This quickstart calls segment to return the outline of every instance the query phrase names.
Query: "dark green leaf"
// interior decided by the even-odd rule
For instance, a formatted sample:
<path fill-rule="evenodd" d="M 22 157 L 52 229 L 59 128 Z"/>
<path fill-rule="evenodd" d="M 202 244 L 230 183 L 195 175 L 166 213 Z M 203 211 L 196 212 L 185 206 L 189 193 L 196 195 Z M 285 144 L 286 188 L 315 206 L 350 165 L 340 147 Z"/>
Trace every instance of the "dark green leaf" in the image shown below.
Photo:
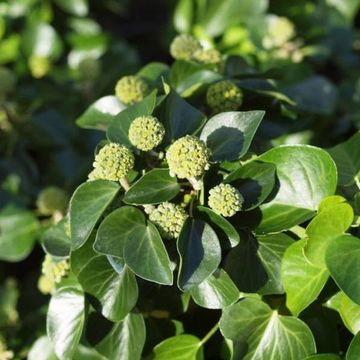
<path fill-rule="evenodd" d="M 147 115 L 151 115 L 155 107 L 156 101 L 156 91 L 154 91 L 149 95 L 142 101 L 128 107 L 116 115 L 110 125 L 107 132 L 107 136 L 110 141 L 120 143 L 127 146 L 131 147 L 132 145 L 128 138 L 128 134 L 129 128 L 131 124 L 134 119 L 140 116 Z"/>
<path fill-rule="evenodd" d="M 273 199 L 269 202 L 260 206 L 262 215 L 262 219 L 257 229 L 258 232 L 275 232 L 288 229 L 311 218 L 317 209 L 320 202 L 326 197 L 334 194 L 337 182 L 337 174 L 335 164 L 331 158 L 324 150 L 314 147 L 306 145 L 289 145 L 277 147 L 271 150 L 259 157 L 259 160 L 276 165 L 279 188 L 277 193 Z"/>
<path fill-rule="evenodd" d="M 244 198 L 242 210 L 250 210 L 260 205 L 269 196 L 275 185 L 275 173 L 276 167 L 272 164 L 253 161 L 234 171 L 225 178 L 225 183 L 230 183 L 237 188 Z"/>
<path fill-rule="evenodd" d="M 212 228 L 206 223 L 200 220 L 194 219 L 187 219 L 184 225 L 177 242 L 177 246 L 180 257 L 180 262 L 178 280 L 178 284 L 181 289 L 187 290 L 193 286 L 198 285 L 208 278 L 219 266 L 221 259 L 221 248 L 216 234 Z"/>
<path fill-rule="evenodd" d="M 101 312 L 105 317 L 114 322 L 122 320 L 133 308 L 137 302 L 138 294 L 138 288 L 134 274 L 126 267 L 119 275 L 109 263 L 105 256 L 95 256 L 84 266 L 78 276 L 78 279 L 85 292 L 89 293 L 99 300 L 101 307 Z"/>
<path fill-rule="evenodd" d="M 198 285 L 191 288 L 189 291 L 194 301 L 200 306 L 210 309 L 221 309 L 235 302 L 239 299 L 240 295 L 239 291 L 226 272 L 221 269 L 219 269 L 207 279 Z"/>
<path fill-rule="evenodd" d="M 144 175 L 134 184 L 131 187 L 126 193 L 124 199 L 125 202 L 131 204 L 158 204 L 172 199 L 179 193 L 180 187 L 177 181 L 176 177 L 170 177 L 168 169 L 153 169 Z"/>
<path fill-rule="evenodd" d="M 45 251 L 49 254 L 53 256 L 64 257 L 70 255 L 71 243 L 71 239 L 69 235 L 69 223 L 67 219 L 62 219 L 60 222 L 52 226 L 44 232 L 41 238 Z"/>
<path fill-rule="evenodd" d="M 314 265 L 307 260 L 304 254 L 304 247 L 306 243 L 306 240 L 300 240 L 290 246 L 286 251 L 283 260 L 281 270 L 281 277 L 286 293 L 286 304 L 290 311 L 296 316 L 315 300 L 323 288 L 328 278 L 328 270 Z"/>
<path fill-rule="evenodd" d="M 360 352 L 360 331 L 352 340 L 346 354 L 346 360 L 358 360 Z"/>
<path fill-rule="evenodd" d="M 49 306 L 47 318 L 47 333 L 53 344 L 56 355 L 62 360 L 72 359 L 80 340 L 83 329 L 85 318 L 85 308 L 84 295 L 79 289 L 71 287 L 64 287 L 57 291 L 52 297 Z"/>
<path fill-rule="evenodd" d="M 104 180 L 94 180 L 96 181 L 87 182 L 79 186 L 74 193 L 70 202 L 70 224 L 72 243 L 72 248 L 76 249 L 82 246 L 86 242 L 100 217 L 107 207 L 115 197 L 120 188 L 120 186 L 116 183 Z"/>
<path fill-rule="evenodd" d="M 159 81 L 162 77 L 166 78 L 169 71 L 169 66 L 166 64 L 158 62 L 151 62 L 144 66 L 137 74 L 137 76 L 138 76 L 149 81 L 155 82 Z"/>
<path fill-rule="evenodd" d="M 76 124 L 82 128 L 97 129 L 106 131 L 110 125 L 115 116 L 127 107 L 119 101 L 116 96 L 109 95 L 99 99 L 89 106 L 87 110 L 76 120 Z"/>
<path fill-rule="evenodd" d="M 314 338 L 310 330 L 305 323 L 294 317 L 279 315 L 277 311 L 272 309 L 265 303 L 259 300 L 246 298 L 224 309 L 220 322 L 220 328 L 224 336 L 232 340 L 247 344 L 247 351 L 243 359 L 248 360 L 258 358 L 269 360 L 300 360 L 316 351 Z"/>
<path fill-rule="evenodd" d="M 245 112 L 227 112 L 218 114 L 210 118 L 202 130 L 200 137 L 207 145 L 211 152 L 212 160 L 214 161 L 235 160 L 240 158 L 246 153 L 249 148 L 256 131 L 265 113 L 264 111 L 249 111 Z"/>
<path fill-rule="evenodd" d="M 334 354 L 320 354 L 316 355 L 312 355 L 305 358 L 304 360 L 341 360 L 341 359 L 338 355 Z"/>

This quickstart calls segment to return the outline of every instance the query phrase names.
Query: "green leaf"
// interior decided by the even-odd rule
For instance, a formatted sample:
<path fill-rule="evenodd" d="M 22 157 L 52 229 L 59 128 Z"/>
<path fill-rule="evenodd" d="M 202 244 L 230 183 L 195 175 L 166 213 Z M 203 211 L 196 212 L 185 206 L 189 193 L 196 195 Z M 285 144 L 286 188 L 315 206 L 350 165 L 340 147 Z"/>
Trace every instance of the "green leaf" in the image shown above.
<path fill-rule="evenodd" d="M 88 13 L 88 1 L 86 0 L 78 0 L 74 2 L 75 1 L 69 0 L 55 0 L 56 4 L 60 7 L 65 11 L 73 15 L 80 16 L 86 16 Z"/>
<path fill-rule="evenodd" d="M 221 309 L 235 302 L 239 299 L 240 295 L 239 291 L 226 272 L 222 269 L 218 269 L 207 279 L 198 285 L 191 288 L 189 291 L 195 303 L 205 308 L 212 309 Z"/>
<path fill-rule="evenodd" d="M 72 243 L 72 249 L 76 249 L 82 246 L 86 242 L 100 217 L 116 195 L 120 188 L 119 184 L 105 180 L 97 180 L 93 181 L 87 182 L 78 187 L 74 193 L 70 201 L 70 224 Z"/>
<path fill-rule="evenodd" d="M 114 324 L 109 334 L 100 342 L 95 346 L 96 350 L 107 359 L 126 360 L 140 360 L 143 347 L 144 347 L 146 336 L 146 330 L 144 320 L 142 314 L 133 313 L 129 313 L 123 321 Z"/>
<path fill-rule="evenodd" d="M 155 355 L 154 360 L 170 360 L 168 359 L 177 360 L 203 360 L 202 342 L 196 337 L 192 335 L 182 334 L 167 339 L 162 342 L 155 347 L 154 350 Z"/>
<path fill-rule="evenodd" d="M 318 354 L 316 355 L 312 355 L 305 358 L 304 360 L 341 360 L 341 359 L 338 355 L 334 354 Z"/>
<path fill-rule="evenodd" d="M 172 285 L 173 281 L 173 277 L 170 260 L 157 228 L 149 221 L 146 227 L 144 224 L 138 233 L 134 234 L 133 238 L 129 237 L 126 239 L 124 251 L 124 256 L 125 262 L 138 276 L 150 281 L 165 285 Z"/>
<path fill-rule="evenodd" d="M 352 334 L 357 334 L 360 330 L 360 305 L 353 302 L 342 292 L 339 292 L 336 294 L 326 302 L 326 306 L 336 311 L 338 311 L 341 318 L 344 324 L 347 328 Z"/>
<path fill-rule="evenodd" d="M 354 216 L 352 207 L 346 203 L 338 203 L 321 210 L 315 218 L 310 223 L 306 228 L 306 232 L 308 239 L 304 249 L 305 257 L 315 265 L 325 268 L 325 256 L 326 250 L 330 242 L 335 238 L 345 233 L 347 229 L 351 226 Z"/>
<path fill-rule="evenodd" d="M 261 233 L 272 232 L 276 232 L 290 228 L 311 218 L 317 209 L 320 202 L 326 197 L 334 194 L 337 183 L 337 173 L 335 164 L 329 155 L 322 149 L 307 145 L 287 145 L 272 149 L 259 157 L 258 160 L 270 163 L 276 165 L 279 188 L 274 198 L 269 202 L 260 206 L 262 219 L 257 228 L 257 232 Z"/>
<path fill-rule="evenodd" d="M 273 164 L 257 162 L 256 160 L 246 164 L 228 175 L 225 179 L 224 183 L 230 183 L 237 188 L 244 198 L 244 201 L 242 206 L 242 210 L 252 210 L 261 204 L 269 196 L 273 189 L 275 184 L 275 174 L 276 168 Z"/>
<path fill-rule="evenodd" d="M 214 224 L 224 232 L 229 240 L 230 243 L 232 247 L 237 245 L 240 241 L 240 237 L 238 232 L 230 222 L 220 215 L 219 215 L 212 210 L 204 206 L 198 206 L 197 209 L 202 215 L 205 215 L 207 222 L 211 222 Z"/>
<path fill-rule="evenodd" d="M 110 141 L 120 143 L 127 146 L 132 147 L 132 145 L 128 138 L 128 134 L 129 128 L 131 124 L 134 119 L 140 116 L 147 115 L 151 115 L 155 107 L 156 103 L 156 90 L 155 90 L 142 101 L 128 107 L 116 115 L 110 125 L 107 132 L 107 137 Z"/>
<path fill-rule="evenodd" d="M 201 220 L 195 219 L 187 219 L 183 227 L 177 242 L 177 247 L 180 257 L 180 261 L 178 279 L 178 285 L 180 289 L 186 290 L 201 283 L 214 273 L 221 261 L 221 249 L 217 235 L 214 231 L 208 224 Z"/>
<path fill-rule="evenodd" d="M 326 264 L 331 275 L 339 287 L 351 300 L 357 304 L 360 304 L 360 283 L 359 279 L 360 267 L 360 239 L 350 235 L 344 235 L 336 238 L 329 244 L 325 256 Z"/>
<path fill-rule="evenodd" d="M 174 12 L 173 19 L 174 26 L 178 33 L 189 33 L 191 29 L 191 27 L 193 16 L 193 1 L 191 0 L 182 0 L 178 1 Z"/>
<path fill-rule="evenodd" d="M 109 127 L 115 116 L 127 107 L 119 101 L 116 96 L 109 95 L 101 98 L 96 101 L 88 107 L 86 111 L 76 120 L 76 124 L 80 127 L 85 128 L 102 130 L 106 131 Z"/>
<path fill-rule="evenodd" d="M 138 295 L 138 288 L 134 274 L 126 267 L 119 275 L 109 263 L 105 256 L 94 256 L 82 269 L 78 276 L 78 279 L 85 292 L 94 296 L 101 303 L 101 313 L 108 319 L 115 322 L 123 319 L 134 307 L 137 301 Z"/>
<path fill-rule="evenodd" d="M 225 261 L 225 269 L 237 286 L 240 291 L 247 293 L 274 294 L 282 294 L 284 290 L 282 285 L 280 276 L 282 259 L 286 250 L 293 242 L 291 238 L 285 234 L 273 234 L 275 235 L 259 236 L 255 239 L 252 235 L 242 236 L 240 244 L 231 250 L 228 254 Z"/>
<path fill-rule="evenodd" d="M 360 331 L 352 340 L 346 354 L 346 360 L 358 360 L 360 352 Z"/>
<path fill-rule="evenodd" d="M 329 115 L 334 111 L 338 95 L 336 87 L 327 79 L 321 76 L 314 76 L 304 80 L 286 89 L 285 94 L 296 102 L 298 108 L 303 111 L 312 113 Z"/>
<path fill-rule="evenodd" d="M 157 115 L 163 122 L 165 129 L 165 138 L 168 143 L 175 139 L 182 137 L 188 134 L 193 134 L 200 129 L 206 120 L 206 116 L 184 100 L 171 88 L 170 92 L 157 110 Z"/>
<path fill-rule="evenodd" d="M 80 340 L 83 329 L 85 318 L 85 308 L 84 295 L 79 289 L 72 287 L 64 287 L 57 291 L 52 297 L 50 301 L 47 318 L 47 333 L 54 346 L 54 350 L 59 359 L 62 360 L 72 359 Z"/>
<path fill-rule="evenodd" d="M 328 270 L 314 265 L 307 260 L 304 254 L 304 247 L 306 243 L 306 240 L 300 240 L 291 245 L 286 251 L 282 262 L 281 271 L 281 277 L 286 293 L 286 304 L 289 310 L 296 316 L 297 316 L 314 301 L 315 301 L 323 288 L 328 278 Z"/>
<path fill-rule="evenodd" d="M 68 233 L 68 225 L 69 227 L 68 219 L 65 218 L 56 224 L 52 226 L 44 232 L 41 238 L 41 242 L 43 243 L 44 248 L 47 253 L 53 256 L 64 257 L 70 255 L 71 243 L 71 239 Z"/>
<path fill-rule="evenodd" d="M 135 184 L 134 183 L 131 187 L 125 194 L 124 201 L 129 204 L 158 204 L 172 199 L 179 193 L 180 187 L 177 181 L 176 177 L 170 177 L 168 169 L 154 169 L 143 175 Z"/>
<path fill-rule="evenodd" d="M 114 211 L 105 218 L 100 225 L 97 233 L 94 248 L 99 253 L 112 256 L 119 258 L 123 258 L 124 249 L 125 243 L 127 239 L 134 239 L 135 234 L 141 232 L 144 225 L 144 216 L 142 212 L 133 207 L 122 207 Z"/>
<path fill-rule="evenodd" d="M 226 112 L 218 114 L 210 118 L 202 130 L 200 137 L 211 151 L 211 156 L 213 161 L 235 160 L 241 158 L 248 150 L 250 146 L 257 129 L 266 113 L 263 111 L 248 111 L 246 112 Z"/>
<path fill-rule="evenodd" d="M 163 63 L 157 62 L 151 62 L 144 66 L 136 75 L 151 82 L 158 82 L 162 77 L 166 78 L 170 69 L 168 65 Z"/>
<path fill-rule="evenodd" d="M 332 148 L 328 149 L 328 151 L 336 163 L 339 175 L 339 185 L 345 186 L 349 186 L 353 185 L 357 176 L 359 176 L 360 170 L 360 131 L 359 131 L 345 142 L 341 143 L 336 146 Z"/>
<path fill-rule="evenodd" d="M 38 339 L 35 342 L 32 346 L 28 354 L 27 360 L 56 360 L 58 359 L 53 351 L 53 348 L 51 343 L 48 337 L 47 336 L 43 336 Z"/>
<path fill-rule="evenodd" d="M 8 206 L 0 211 L 0 260 L 12 262 L 17 262 L 23 260 L 29 255 L 33 248 L 39 226 L 37 219 L 35 217 L 31 212 L 11 206 Z"/>
<path fill-rule="evenodd" d="M 221 331 L 225 337 L 235 341 L 241 342 L 247 345 L 247 351 L 244 360 L 256 359 L 273 360 L 302 360 L 307 356 L 316 352 L 315 343 L 313 336 L 307 325 L 300 320 L 294 317 L 279 315 L 277 311 L 272 309 L 266 304 L 259 300 L 246 298 L 224 309 L 220 322 L 220 327 Z"/>

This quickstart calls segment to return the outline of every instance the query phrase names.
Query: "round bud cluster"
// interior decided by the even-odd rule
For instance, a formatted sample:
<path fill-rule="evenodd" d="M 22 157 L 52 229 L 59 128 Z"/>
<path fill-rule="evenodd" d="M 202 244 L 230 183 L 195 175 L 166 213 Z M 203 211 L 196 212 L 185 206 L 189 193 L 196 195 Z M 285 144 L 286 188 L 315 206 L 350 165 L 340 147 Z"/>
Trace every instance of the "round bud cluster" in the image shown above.
<path fill-rule="evenodd" d="M 212 188 L 209 192 L 208 204 L 216 213 L 225 217 L 230 217 L 234 215 L 241 210 L 243 201 L 243 197 L 239 191 L 235 188 L 229 184 L 223 184 L 223 183 L 219 185 Z"/>
<path fill-rule="evenodd" d="M 55 212 L 59 212 L 63 214 L 65 213 L 67 208 L 69 199 L 67 193 L 62 189 L 55 186 L 50 186 L 41 191 L 37 199 L 36 204 L 39 211 L 42 215 L 51 215 L 55 213 Z"/>
<path fill-rule="evenodd" d="M 295 35 L 295 29 L 293 24 L 290 20 L 285 17 L 281 17 L 274 15 L 268 15 L 266 19 L 267 34 L 263 37 L 263 44 L 264 48 L 268 49 L 272 49 L 283 45 Z"/>
<path fill-rule="evenodd" d="M 194 37 L 190 35 L 186 34 L 182 34 L 175 37 L 170 46 L 170 52 L 173 58 L 177 60 L 191 60 L 194 54 L 197 50 L 201 50 L 201 46 L 198 40 Z"/>
<path fill-rule="evenodd" d="M 56 261 L 53 260 L 50 255 L 46 255 L 42 265 L 42 276 L 39 278 L 38 287 L 41 292 L 45 294 L 53 292 L 55 289 L 56 284 L 60 282 L 64 277 L 68 275 L 70 268 L 68 260 L 64 260 Z"/>
<path fill-rule="evenodd" d="M 155 117 L 149 116 L 139 116 L 131 123 L 128 134 L 130 142 L 137 148 L 143 151 L 149 151 L 153 149 L 161 143 L 165 134 L 165 130 L 163 125 Z"/>
<path fill-rule="evenodd" d="M 48 58 L 38 55 L 32 55 L 29 59 L 29 66 L 31 73 L 34 78 L 41 78 L 45 76 L 50 70 L 51 66 L 51 63 Z"/>
<path fill-rule="evenodd" d="M 95 160 L 93 164 L 94 169 L 89 175 L 89 180 L 96 180 L 101 179 L 113 181 L 118 181 L 127 175 L 130 170 L 134 167 L 134 157 L 131 151 L 126 147 L 122 145 L 114 143 L 110 143 L 101 148 L 97 155 L 95 156 Z"/>
<path fill-rule="evenodd" d="M 213 48 L 208 48 L 210 49 L 201 49 L 196 51 L 193 55 L 194 60 L 195 60 L 200 63 L 207 64 L 212 64 L 220 66 L 223 62 L 223 59 L 221 53 L 217 50 Z"/>
<path fill-rule="evenodd" d="M 14 352 L 8 349 L 5 339 L 0 335 L 0 359 L 3 360 L 10 360 L 14 358 Z"/>
<path fill-rule="evenodd" d="M 125 76 L 120 79 L 117 83 L 115 87 L 115 93 L 121 102 L 126 105 L 130 105 L 140 101 L 144 99 L 147 94 L 149 90 L 148 84 L 144 80 L 137 76 L 134 76 Z"/>
<path fill-rule="evenodd" d="M 10 92 L 14 89 L 16 81 L 15 77 L 12 71 L 8 69 L 5 67 L 0 67 L 0 97 Z"/>
<path fill-rule="evenodd" d="M 178 205 L 172 204 L 174 203 L 165 202 L 161 204 L 155 209 L 151 213 L 149 218 L 158 228 L 162 236 L 169 239 L 172 238 L 176 238 L 179 236 L 184 223 L 188 216 L 184 209 Z"/>
<path fill-rule="evenodd" d="M 167 151 L 166 156 L 170 171 L 170 174 L 179 178 L 193 178 L 202 176 L 209 167 L 209 151 L 204 142 L 193 136 L 187 135 L 177 140 L 171 145 Z"/>
<path fill-rule="evenodd" d="M 210 86 L 207 92 L 207 103 L 212 110 L 216 112 L 235 111 L 239 108 L 242 102 L 242 93 L 240 89 L 236 84 L 231 81 L 227 80 L 223 80 L 214 84 Z"/>

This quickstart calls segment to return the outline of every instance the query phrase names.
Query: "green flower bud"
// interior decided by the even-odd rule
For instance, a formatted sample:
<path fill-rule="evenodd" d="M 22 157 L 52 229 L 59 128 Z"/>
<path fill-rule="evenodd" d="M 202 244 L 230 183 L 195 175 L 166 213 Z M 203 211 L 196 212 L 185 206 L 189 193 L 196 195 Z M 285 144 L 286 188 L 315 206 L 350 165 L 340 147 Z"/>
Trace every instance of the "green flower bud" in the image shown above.
<path fill-rule="evenodd" d="M 264 36 L 263 40 L 263 44 L 264 48 L 268 49 L 272 49 L 283 45 L 295 35 L 295 29 L 293 24 L 290 20 L 285 17 L 281 17 L 274 15 L 268 15 L 266 19 L 266 24 L 267 32 L 266 36 Z"/>
<path fill-rule="evenodd" d="M 209 167 L 209 151 L 204 142 L 193 136 L 187 135 L 175 141 L 167 150 L 166 157 L 169 167 L 171 175 L 180 178 L 188 178 L 201 177 Z"/>
<path fill-rule="evenodd" d="M 45 76 L 50 70 L 51 66 L 51 63 L 48 58 L 42 56 L 36 55 L 32 55 L 29 59 L 29 65 L 30 71 L 33 77 L 36 78 L 41 78 Z"/>
<path fill-rule="evenodd" d="M 53 260 L 50 255 L 46 255 L 42 264 L 42 276 L 39 278 L 38 285 L 39 290 L 44 294 L 51 293 L 55 290 L 56 284 L 60 282 L 64 277 L 68 275 L 70 267 L 68 260 L 63 260 L 57 261 Z"/>
<path fill-rule="evenodd" d="M 80 75 L 81 78 L 88 81 L 92 81 L 98 78 L 101 72 L 101 64 L 99 60 L 91 57 L 87 57 L 89 58 L 85 58 L 79 63 L 78 68 Z"/>
<path fill-rule="evenodd" d="M 208 204 L 216 213 L 225 217 L 229 217 L 233 216 L 237 212 L 241 210 L 243 201 L 243 197 L 239 191 L 235 188 L 229 184 L 223 184 L 223 183 L 219 185 L 212 188 L 209 192 Z"/>
<path fill-rule="evenodd" d="M 12 71 L 10 70 L 5 67 L 0 67 L 0 98 L 2 96 L 1 95 L 5 95 L 10 92 L 14 90 L 16 79 Z"/>
<path fill-rule="evenodd" d="M 169 239 L 173 238 L 177 238 L 179 236 L 184 223 L 188 216 L 184 209 L 178 205 L 172 204 L 174 203 L 165 202 L 157 206 L 155 210 L 151 212 L 149 218 L 158 228 L 162 236 Z"/>
<path fill-rule="evenodd" d="M 193 55 L 196 51 L 201 49 L 201 46 L 198 40 L 192 36 L 187 34 L 182 34 L 175 37 L 172 42 L 170 46 L 170 52 L 173 58 L 177 60 L 192 60 Z"/>
<path fill-rule="evenodd" d="M 131 151 L 126 147 L 122 145 L 114 143 L 110 143 L 101 148 L 97 155 L 95 156 L 95 160 L 93 164 L 94 169 L 89 175 L 89 180 L 94 180 L 101 179 L 113 181 L 119 181 L 128 174 L 128 173 L 134 166 L 134 157 Z"/>
<path fill-rule="evenodd" d="M 41 191 L 37 199 L 36 204 L 39 211 L 42 215 L 51 215 L 55 213 L 55 212 L 59 212 L 63 214 L 66 212 L 68 204 L 69 198 L 66 192 L 60 188 L 54 186 L 50 186 Z"/>
<path fill-rule="evenodd" d="M 240 89 L 236 84 L 231 81 L 227 80 L 223 80 L 210 86 L 207 92 L 207 103 L 211 109 L 217 113 L 221 112 L 230 111 L 236 111 L 240 106 L 242 102 L 242 93 Z"/>
<path fill-rule="evenodd" d="M 161 143 L 165 134 L 165 130 L 163 125 L 155 117 L 149 116 L 140 116 L 135 119 L 131 124 L 129 130 L 129 139 L 132 144 L 139 149 L 143 151 L 149 151 L 153 149 Z"/>
<path fill-rule="evenodd" d="M 196 51 L 193 55 L 194 60 L 204 64 L 209 64 L 220 65 L 224 62 L 223 61 L 222 55 L 218 50 L 211 48 L 207 49 L 201 49 Z"/>
<path fill-rule="evenodd" d="M 0 359 L 3 360 L 10 360 L 14 358 L 14 352 L 8 349 L 5 339 L 1 336 L 0 337 Z"/>
<path fill-rule="evenodd" d="M 144 99 L 148 92 L 149 88 L 147 84 L 144 80 L 139 77 L 135 76 L 123 76 L 117 83 L 115 89 L 115 93 L 121 102 L 126 105 L 130 105 L 140 101 Z"/>

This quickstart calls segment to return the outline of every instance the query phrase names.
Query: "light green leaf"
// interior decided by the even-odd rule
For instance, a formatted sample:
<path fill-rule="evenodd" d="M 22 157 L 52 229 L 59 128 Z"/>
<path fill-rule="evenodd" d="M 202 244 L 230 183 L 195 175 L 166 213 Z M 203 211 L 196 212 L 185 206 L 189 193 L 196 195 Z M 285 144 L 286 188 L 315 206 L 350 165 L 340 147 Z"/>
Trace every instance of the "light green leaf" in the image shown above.
<path fill-rule="evenodd" d="M 314 265 L 308 261 L 304 254 L 304 247 L 306 243 L 306 240 L 300 240 L 291 245 L 286 251 L 283 260 L 281 270 L 281 277 L 286 293 L 286 304 L 290 311 L 296 316 L 314 301 L 320 293 L 324 286 L 328 278 L 328 273 L 327 269 Z"/>
<path fill-rule="evenodd" d="M 315 342 L 312 334 L 307 325 L 300 320 L 294 317 L 279 315 L 277 311 L 272 309 L 266 304 L 259 300 L 249 298 L 245 298 L 237 303 L 229 306 L 223 310 L 223 314 L 220 321 L 220 327 L 221 331 L 225 337 L 235 341 L 241 342 L 247 345 L 247 351 L 242 360 L 252 360 L 256 359 L 271 360 L 302 360 L 307 356 L 316 352 Z"/>
<path fill-rule="evenodd" d="M 179 2 L 178 0 L 176 7 L 174 11 L 173 21 L 175 29 L 180 33 L 186 33 L 190 32 L 192 22 L 193 14 L 193 1 L 191 0 L 180 0 Z"/>
<path fill-rule="evenodd" d="M 265 111 L 249 111 L 245 112 L 226 112 L 218 114 L 210 118 L 202 130 L 200 137 L 211 151 L 212 160 L 215 161 L 234 160 L 239 159 L 246 153 L 250 146 L 256 131 L 265 114 Z"/>
<path fill-rule="evenodd" d="M 85 308 L 84 295 L 79 289 L 72 287 L 64 287 L 57 291 L 52 297 L 50 301 L 47 318 L 47 333 L 52 342 L 56 354 L 60 360 L 68 360 L 72 359 L 80 340 L 83 329 L 85 318 Z"/>
<path fill-rule="evenodd" d="M 76 249 L 82 246 L 86 242 L 100 217 L 116 195 L 120 188 L 119 184 L 105 180 L 94 180 L 96 181 L 87 182 L 79 186 L 74 193 L 70 201 L 70 224 L 72 243 L 72 249 Z"/>

